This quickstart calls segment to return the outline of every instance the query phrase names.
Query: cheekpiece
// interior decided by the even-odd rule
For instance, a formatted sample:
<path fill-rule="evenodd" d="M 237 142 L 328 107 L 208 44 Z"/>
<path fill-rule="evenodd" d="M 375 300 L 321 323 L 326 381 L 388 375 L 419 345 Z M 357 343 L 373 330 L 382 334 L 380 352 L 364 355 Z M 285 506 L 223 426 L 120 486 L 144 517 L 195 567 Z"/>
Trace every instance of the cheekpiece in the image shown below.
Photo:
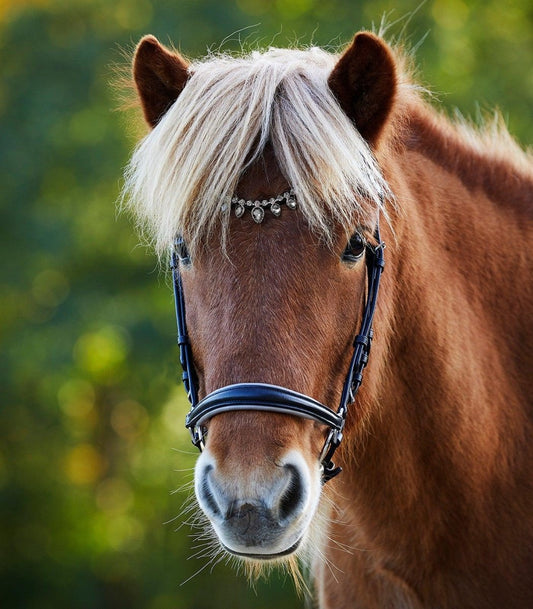
<path fill-rule="evenodd" d="M 234 195 L 231 199 L 231 205 L 234 209 L 235 216 L 238 218 L 242 217 L 247 209 L 249 210 L 253 220 L 258 224 L 262 223 L 265 216 L 265 210 L 269 210 L 275 218 L 281 216 L 281 205 L 284 204 L 290 209 L 295 209 L 297 206 L 295 191 L 291 189 L 271 199 L 255 200 L 256 201 L 246 200 Z"/>

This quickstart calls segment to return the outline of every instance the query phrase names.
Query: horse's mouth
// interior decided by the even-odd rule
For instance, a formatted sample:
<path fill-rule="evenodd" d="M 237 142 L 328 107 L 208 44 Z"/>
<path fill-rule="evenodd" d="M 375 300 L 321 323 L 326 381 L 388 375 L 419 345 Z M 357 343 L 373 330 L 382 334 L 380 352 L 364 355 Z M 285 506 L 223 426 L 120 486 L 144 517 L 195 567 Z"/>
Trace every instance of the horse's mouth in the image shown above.
<path fill-rule="evenodd" d="M 237 551 L 230 548 L 224 544 L 221 544 L 227 552 L 231 553 L 231 554 L 242 558 L 254 560 L 274 560 L 282 558 L 291 554 L 295 552 L 301 543 L 302 537 L 293 544 L 288 548 L 280 552 L 267 554 L 268 553 L 250 553 Z"/>

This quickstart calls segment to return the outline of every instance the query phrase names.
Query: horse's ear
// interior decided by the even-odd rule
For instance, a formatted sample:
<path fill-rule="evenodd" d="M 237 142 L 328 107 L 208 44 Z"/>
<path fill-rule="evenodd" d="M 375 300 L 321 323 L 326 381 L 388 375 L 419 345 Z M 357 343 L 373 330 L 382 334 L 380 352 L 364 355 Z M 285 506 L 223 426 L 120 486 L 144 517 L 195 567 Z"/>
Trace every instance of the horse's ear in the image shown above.
<path fill-rule="evenodd" d="M 351 45 L 340 58 L 329 77 L 328 83 L 343 110 L 354 123 L 361 134 L 372 146 L 376 145 L 393 105 L 396 89 L 396 78 L 395 61 L 388 46 L 379 37 L 367 32 L 363 32 L 356 35 Z"/>
<path fill-rule="evenodd" d="M 145 118 L 150 126 L 154 127 L 177 98 L 183 89 L 189 76 L 187 62 L 177 53 L 171 52 L 162 46 L 154 36 L 149 35 L 142 38 L 136 49 L 133 60 L 133 75 L 135 83 L 141 102 Z"/>

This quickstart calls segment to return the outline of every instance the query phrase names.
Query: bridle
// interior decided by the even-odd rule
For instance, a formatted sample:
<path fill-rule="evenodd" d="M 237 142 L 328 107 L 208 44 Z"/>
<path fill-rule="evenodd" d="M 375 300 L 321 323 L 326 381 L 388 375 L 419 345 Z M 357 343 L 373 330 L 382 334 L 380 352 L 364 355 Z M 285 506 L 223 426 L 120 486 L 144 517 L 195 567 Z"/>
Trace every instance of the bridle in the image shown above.
<path fill-rule="evenodd" d="M 368 361 L 373 335 L 373 322 L 381 275 L 384 268 L 384 244 L 381 240 L 378 223 L 374 233 L 377 246 L 366 243 L 367 295 L 360 330 L 353 342 L 353 352 L 341 395 L 340 403 L 336 412 L 310 397 L 284 387 L 260 383 L 239 383 L 217 389 L 198 401 L 197 377 L 194 369 L 190 342 L 187 331 L 183 287 L 176 246 L 172 251 L 171 256 L 178 335 L 177 340 L 179 347 L 183 382 L 191 408 L 186 417 L 185 423 L 191 434 L 193 444 L 201 451 L 204 446 L 205 429 L 203 425 L 210 418 L 223 412 L 249 410 L 263 411 L 287 414 L 313 420 L 331 428 L 320 455 L 322 470 L 322 479 L 324 483 L 340 473 L 341 468 L 334 465 L 332 458 L 342 439 L 348 405 L 353 402 L 362 381 L 363 371 Z M 182 243 L 178 237 L 176 245 Z"/>
<path fill-rule="evenodd" d="M 341 472 L 341 468 L 334 465 L 332 458 L 342 439 L 348 405 L 353 402 L 362 381 L 363 371 L 368 361 L 373 335 L 372 327 L 381 275 L 384 268 L 384 243 L 380 240 L 379 224 L 375 228 L 374 236 L 377 246 L 366 243 L 367 293 L 360 330 L 353 342 L 353 353 L 344 384 L 338 409 L 334 411 L 310 397 L 284 387 L 260 383 L 239 383 L 217 389 L 198 401 L 197 379 L 193 364 L 191 344 L 187 333 L 184 294 L 177 251 L 177 247 L 183 243 L 181 237 L 177 239 L 171 254 L 171 265 L 173 277 L 180 361 L 183 370 L 182 379 L 191 408 L 186 417 L 185 423 L 191 434 L 193 444 L 201 451 L 204 447 L 205 429 L 204 425 L 208 419 L 222 412 L 252 410 L 286 414 L 313 420 L 330 428 L 329 432 L 319 458 L 321 463 L 323 484 Z"/>

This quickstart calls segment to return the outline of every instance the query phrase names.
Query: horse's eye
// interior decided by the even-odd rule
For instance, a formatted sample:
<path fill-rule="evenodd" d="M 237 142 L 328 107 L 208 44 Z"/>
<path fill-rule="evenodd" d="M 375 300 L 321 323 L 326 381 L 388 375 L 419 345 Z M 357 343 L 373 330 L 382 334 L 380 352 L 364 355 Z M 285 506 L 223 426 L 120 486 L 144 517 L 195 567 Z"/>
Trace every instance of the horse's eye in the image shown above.
<path fill-rule="evenodd" d="M 191 264 L 191 260 L 189 252 L 186 244 L 182 237 L 178 237 L 175 242 L 174 246 L 174 250 L 179 259 L 180 263 L 187 266 Z"/>
<path fill-rule="evenodd" d="M 350 239 L 343 253 L 342 258 L 343 262 L 352 263 L 357 262 L 362 256 L 365 250 L 366 242 L 362 235 L 358 233 L 354 233 Z"/>

